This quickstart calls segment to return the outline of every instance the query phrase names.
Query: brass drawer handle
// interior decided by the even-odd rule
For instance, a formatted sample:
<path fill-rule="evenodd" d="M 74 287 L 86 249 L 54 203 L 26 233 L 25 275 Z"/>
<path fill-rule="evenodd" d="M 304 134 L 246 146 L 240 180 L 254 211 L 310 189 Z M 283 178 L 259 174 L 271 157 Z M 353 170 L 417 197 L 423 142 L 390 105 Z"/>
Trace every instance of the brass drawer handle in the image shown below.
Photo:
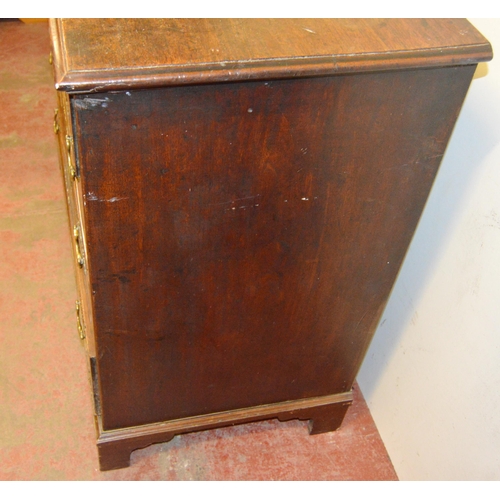
<path fill-rule="evenodd" d="M 57 107 L 54 111 L 54 133 L 57 134 L 58 134 L 59 130 L 58 119 L 58 111 Z"/>
<path fill-rule="evenodd" d="M 81 340 L 85 339 L 85 333 L 81 318 L 81 305 L 79 300 L 77 300 L 75 305 L 76 311 L 76 315 L 77 327 L 79 335 Z"/>
<path fill-rule="evenodd" d="M 66 136 L 66 142 L 67 154 L 68 166 L 72 179 L 75 180 L 77 179 L 77 174 L 75 166 L 72 163 L 72 156 L 73 140 L 71 136 L 67 135 Z"/>
<path fill-rule="evenodd" d="M 84 259 L 80 246 L 80 239 L 81 237 L 80 232 L 80 228 L 78 224 L 76 224 L 73 229 L 74 243 L 75 241 L 76 257 L 77 263 L 81 269 L 84 265 Z"/>

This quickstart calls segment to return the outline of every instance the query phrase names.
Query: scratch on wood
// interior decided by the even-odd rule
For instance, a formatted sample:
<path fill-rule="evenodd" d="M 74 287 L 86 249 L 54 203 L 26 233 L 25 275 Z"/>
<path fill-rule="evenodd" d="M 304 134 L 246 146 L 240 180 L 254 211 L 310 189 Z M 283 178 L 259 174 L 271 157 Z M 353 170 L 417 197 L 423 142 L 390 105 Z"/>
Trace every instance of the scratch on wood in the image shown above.
<path fill-rule="evenodd" d="M 153 331 L 147 330 L 143 331 L 120 329 L 116 329 L 112 330 L 104 330 L 104 335 L 131 337 L 138 340 L 143 341 L 161 341 L 166 338 L 166 334 L 159 331 Z"/>
<path fill-rule="evenodd" d="M 121 200 L 125 200 L 129 198 L 127 197 L 112 197 L 108 199 L 103 198 L 99 198 L 95 193 L 91 192 L 89 192 L 86 197 L 88 201 L 96 201 L 109 203 L 113 203 Z"/>
<path fill-rule="evenodd" d="M 210 206 L 217 206 L 230 204 L 235 203 L 239 201 L 254 199 L 260 196 L 260 194 L 257 194 L 257 195 L 240 198 L 232 200 L 225 202 L 210 204 Z"/>
<path fill-rule="evenodd" d="M 324 207 L 323 218 L 322 230 L 320 235 L 318 249 L 316 253 L 315 258 L 311 260 L 313 264 L 312 268 L 310 272 L 310 278 L 308 288 L 309 293 L 310 293 L 314 285 L 315 280 L 318 280 L 317 272 L 320 259 L 320 255 L 322 248 L 323 241 L 326 229 L 328 226 L 327 221 L 328 215 L 328 211 L 330 192 L 330 186 L 331 185 L 327 184 L 326 189 L 326 198 Z"/>
<path fill-rule="evenodd" d="M 365 311 L 365 312 L 357 323 L 354 329 L 354 333 L 355 332 L 357 331 L 359 326 L 363 320 L 366 315 L 367 315 L 368 311 Z"/>
<path fill-rule="evenodd" d="M 108 97 L 102 98 L 93 98 L 87 97 L 79 100 L 75 100 L 74 104 L 76 108 L 81 109 L 89 109 L 97 107 L 102 107 L 107 108 L 110 100 Z"/>

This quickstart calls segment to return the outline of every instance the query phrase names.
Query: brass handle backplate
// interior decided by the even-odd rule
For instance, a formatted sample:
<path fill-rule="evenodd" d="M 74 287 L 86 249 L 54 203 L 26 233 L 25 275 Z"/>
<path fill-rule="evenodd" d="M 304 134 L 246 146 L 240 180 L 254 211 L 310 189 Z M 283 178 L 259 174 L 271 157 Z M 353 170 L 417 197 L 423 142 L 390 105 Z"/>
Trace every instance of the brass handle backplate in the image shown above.
<path fill-rule="evenodd" d="M 84 265 L 84 259 L 83 254 L 80 247 L 81 239 L 80 229 L 79 224 L 75 224 L 73 228 L 73 233 L 75 245 L 76 253 L 76 257 L 77 263 L 81 269 Z"/>

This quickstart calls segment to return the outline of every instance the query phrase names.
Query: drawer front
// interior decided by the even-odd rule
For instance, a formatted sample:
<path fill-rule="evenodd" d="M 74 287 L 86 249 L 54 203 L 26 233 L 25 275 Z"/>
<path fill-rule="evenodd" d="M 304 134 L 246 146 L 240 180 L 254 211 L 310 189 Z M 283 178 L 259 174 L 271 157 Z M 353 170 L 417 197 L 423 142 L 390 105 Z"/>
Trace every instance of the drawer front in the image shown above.
<path fill-rule="evenodd" d="M 75 274 L 77 286 L 77 298 L 75 302 L 77 333 L 85 343 L 89 356 L 95 356 L 95 344 L 93 330 L 93 324 L 88 275 L 88 268 L 86 260 L 85 238 L 83 220 L 84 215 L 82 209 L 80 181 L 77 176 L 74 134 L 71 125 L 71 116 L 68 95 L 58 92 L 58 106 L 54 114 L 54 131 L 58 137 L 61 169 L 65 190 L 74 260 Z"/>
<path fill-rule="evenodd" d="M 112 429 L 253 406 L 345 392 L 350 389 L 388 297 L 418 221 L 474 70 L 468 67 L 305 79 L 238 83 L 81 95 L 73 98 L 81 172 L 88 262 L 95 318 L 97 357 L 104 429 Z"/>

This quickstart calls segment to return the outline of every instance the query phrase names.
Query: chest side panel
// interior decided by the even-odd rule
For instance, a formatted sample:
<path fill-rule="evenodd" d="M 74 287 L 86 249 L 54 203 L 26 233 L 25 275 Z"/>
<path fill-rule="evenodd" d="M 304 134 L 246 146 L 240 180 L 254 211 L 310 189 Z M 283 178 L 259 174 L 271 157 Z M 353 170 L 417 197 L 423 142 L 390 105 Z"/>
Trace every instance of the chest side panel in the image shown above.
<path fill-rule="evenodd" d="M 74 96 L 72 104 L 79 133 L 77 141 L 85 206 L 86 233 L 93 300 L 103 427 L 111 429 L 270 403 L 349 391 L 413 234 L 473 72 L 474 67 L 463 67 L 304 79 L 204 85 Z"/>

